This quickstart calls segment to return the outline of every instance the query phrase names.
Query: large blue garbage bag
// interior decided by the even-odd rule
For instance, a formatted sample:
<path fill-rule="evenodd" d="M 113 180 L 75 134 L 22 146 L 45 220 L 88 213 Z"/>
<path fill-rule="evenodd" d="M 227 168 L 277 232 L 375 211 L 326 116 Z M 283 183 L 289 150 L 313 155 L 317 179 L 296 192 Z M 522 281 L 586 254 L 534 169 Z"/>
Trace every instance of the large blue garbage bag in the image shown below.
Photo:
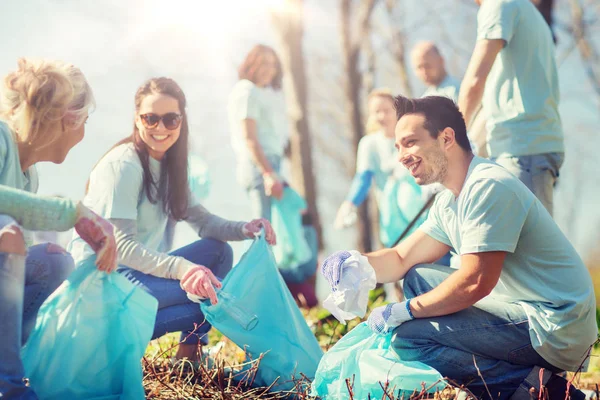
<path fill-rule="evenodd" d="M 323 353 L 314 335 L 307 324 L 277 269 L 273 255 L 263 236 L 253 242 L 253 244 L 223 281 L 223 287 L 218 293 L 218 304 L 212 305 L 206 301 L 201 302 L 201 308 L 206 318 L 213 326 L 246 351 L 249 357 L 254 360 L 262 356 L 254 383 L 260 386 L 268 386 L 277 380 L 273 390 L 288 390 L 294 387 L 293 379 L 301 379 L 301 373 L 312 379 Z"/>
<path fill-rule="evenodd" d="M 425 203 L 422 197 L 422 189 L 416 182 L 412 176 L 408 175 L 399 179 L 394 177 L 388 179 L 379 199 L 380 225 L 380 239 L 384 246 L 388 247 L 392 246 L 420 210 Z M 417 229 L 426 218 L 426 214 L 423 214 L 408 234 Z"/>
<path fill-rule="evenodd" d="M 272 225 L 277 237 L 277 244 L 272 248 L 278 268 L 282 271 L 290 271 L 290 275 L 297 275 L 298 269 L 313 258 L 313 252 L 307 241 L 302 223 L 302 211 L 307 209 L 307 205 L 304 199 L 295 191 L 287 185 L 284 189 L 282 199 L 272 199 Z M 299 283 L 304 280 L 300 280 L 293 283 Z"/>
<path fill-rule="evenodd" d="M 338 341 L 323 357 L 320 363 L 311 388 L 311 395 L 319 397 L 325 400 L 343 400 L 351 398 L 348 392 L 346 378 L 355 383 L 352 388 L 354 399 L 367 399 L 369 395 L 374 399 L 384 398 L 384 391 L 382 385 L 393 398 L 397 397 L 399 393 L 405 393 L 407 396 L 415 390 L 420 393 L 424 384 L 430 394 L 447 386 L 441 381 L 442 377 L 436 370 L 420 362 L 408 361 L 402 361 L 391 348 L 391 338 L 393 334 L 379 335 L 372 332 L 364 321 Z"/>
<path fill-rule="evenodd" d="M 141 359 L 153 332 L 158 300 L 134 285 L 118 273 L 107 274 L 97 270 L 92 257 L 82 262 L 62 285 L 44 302 L 39 311 L 35 327 L 22 351 L 22 357 L 27 378 L 41 400 L 87 399 L 107 400 L 120 399 L 145 399 L 142 383 Z"/>

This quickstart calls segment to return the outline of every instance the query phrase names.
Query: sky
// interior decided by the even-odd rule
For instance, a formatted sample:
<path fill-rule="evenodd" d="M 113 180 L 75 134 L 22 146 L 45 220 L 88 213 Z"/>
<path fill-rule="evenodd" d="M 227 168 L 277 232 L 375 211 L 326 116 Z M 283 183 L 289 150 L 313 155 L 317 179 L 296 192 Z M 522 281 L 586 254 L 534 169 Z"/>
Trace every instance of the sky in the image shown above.
<path fill-rule="evenodd" d="M 269 7 L 278 7 L 282 0 L 227 0 L 213 1 L 171 0 L 167 2 L 156 0 L 24 0 L 0 2 L 0 13 L 3 17 L 0 35 L 5 38 L 0 55 L 0 76 L 14 69 L 19 56 L 63 59 L 80 67 L 94 89 L 97 105 L 86 126 L 86 136 L 82 143 L 72 150 L 63 164 L 40 163 L 40 193 L 82 198 L 86 180 L 94 164 L 118 140 L 130 134 L 133 123 L 133 98 L 137 87 L 152 76 L 169 76 L 179 83 L 188 98 L 192 151 L 206 160 L 211 176 L 211 192 L 204 204 L 215 214 L 234 220 L 246 220 L 250 209 L 245 194 L 235 181 L 235 158 L 230 144 L 226 110 L 228 92 L 236 81 L 236 69 L 248 50 L 256 43 L 278 46 L 268 15 Z M 584 257 L 597 246 L 600 229 L 600 210 L 597 199 L 600 182 L 596 169 L 596 154 L 600 140 L 596 132 L 600 122 L 600 104 L 584 74 L 578 54 L 575 50 L 560 65 L 561 102 L 560 111 L 564 122 L 567 153 L 555 197 L 555 219 Z M 339 115 L 344 116 L 341 79 L 342 68 L 338 20 L 338 0 L 313 0 L 306 4 L 304 48 L 309 78 L 309 106 L 311 130 L 322 141 L 333 135 L 348 135 L 348 121 L 339 123 Z M 409 49 L 417 40 L 445 38 L 439 43 L 451 74 L 461 77 L 475 39 L 474 22 L 476 8 L 471 2 L 455 0 L 444 2 L 403 0 L 406 12 L 398 19 L 405 26 Z M 318 204 L 323 222 L 327 253 L 344 248 L 353 248 L 355 236 L 352 231 L 334 231 L 331 225 L 349 184 L 349 179 L 340 166 L 329 158 L 314 140 L 317 174 L 320 178 Z M 378 60 L 377 84 L 399 91 L 401 86 L 389 53 L 389 43 L 382 39 L 375 43 Z M 194 233 L 182 226 L 176 237 L 176 246 L 194 241 Z M 376 10 L 377 23 L 374 29 L 384 36 L 390 33 L 381 9 Z M 421 93 L 425 88 L 410 74 L 415 94 Z M 565 35 L 559 48 L 559 56 L 569 47 L 569 39 Z M 559 19 L 568 19 L 563 3 L 559 2 Z M 246 245 L 235 245 L 234 250 L 238 259 Z M 339 151 L 351 151 L 346 144 Z"/>

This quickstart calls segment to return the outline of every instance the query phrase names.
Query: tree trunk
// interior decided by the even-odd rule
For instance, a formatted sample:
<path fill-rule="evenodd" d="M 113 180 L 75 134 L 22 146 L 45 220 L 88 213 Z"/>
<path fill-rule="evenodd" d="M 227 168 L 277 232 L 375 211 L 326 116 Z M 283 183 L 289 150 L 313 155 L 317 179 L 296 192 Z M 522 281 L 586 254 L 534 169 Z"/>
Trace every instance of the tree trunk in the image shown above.
<path fill-rule="evenodd" d="M 359 40 L 354 40 L 352 36 L 352 0 L 341 0 L 341 28 L 342 50 L 345 74 L 345 81 L 344 88 L 346 109 L 350 118 L 353 149 L 356 156 L 359 142 L 363 135 L 364 129 L 361 107 L 363 101 L 361 97 L 362 77 L 359 68 L 361 38 L 369 35 L 369 26 L 368 22 L 376 0 L 367 0 L 361 4 L 362 8 L 359 18 Z M 368 201 L 367 199 L 359 209 L 358 227 L 359 231 L 359 240 L 358 247 L 360 251 L 366 252 L 373 250 L 371 234 L 371 219 L 369 213 Z"/>
<path fill-rule="evenodd" d="M 286 101 L 289 108 L 292 185 L 306 200 L 308 205 L 308 212 L 319 237 L 319 248 L 323 247 L 322 234 L 319 215 L 316 203 L 317 194 L 313 168 L 311 137 L 308 119 L 307 91 L 308 85 L 306 74 L 302 43 L 303 43 L 303 0 L 286 0 L 284 10 L 272 12 L 272 17 L 280 42 L 279 54 L 285 79 Z"/>

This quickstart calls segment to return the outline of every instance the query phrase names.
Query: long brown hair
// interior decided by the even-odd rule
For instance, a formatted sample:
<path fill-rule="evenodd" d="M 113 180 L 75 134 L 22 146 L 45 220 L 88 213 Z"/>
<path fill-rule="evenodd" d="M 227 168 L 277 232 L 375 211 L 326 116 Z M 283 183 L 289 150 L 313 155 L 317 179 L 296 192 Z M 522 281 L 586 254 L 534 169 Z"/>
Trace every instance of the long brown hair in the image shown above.
<path fill-rule="evenodd" d="M 177 221 L 187 219 L 188 198 L 189 194 L 188 171 L 188 145 L 189 131 L 186 110 L 186 98 L 178 84 L 172 79 L 163 77 L 149 79 L 137 91 L 135 97 L 136 115 L 145 97 L 152 94 L 160 94 L 169 96 L 177 100 L 182 118 L 179 138 L 167 151 L 161 162 L 161 174 L 158 182 L 155 181 L 150 170 L 148 148 L 141 138 L 138 128 L 134 121 L 133 133 L 113 146 L 114 148 L 122 144 L 133 143 L 143 168 L 143 189 L 151 203 L 156 204 L 159 199 L 165 213 Z"/>
<path fill-rule="evenodd" d="M 282 69 L 280 60 L 273 48 L 262 44 L 258 44 L 253 47 L 246 57 L 244 61 L 238 70 L 238 75 L 239 79 L 246 79 L 256 83 L 256 75 L 263 62 L 264 56 L 268 53 L 273 55 L 277 64 L 277 72 L 275 76 L 272 80 L 269 86 L 275 89 L 280 89 L 282 84 Z"/>

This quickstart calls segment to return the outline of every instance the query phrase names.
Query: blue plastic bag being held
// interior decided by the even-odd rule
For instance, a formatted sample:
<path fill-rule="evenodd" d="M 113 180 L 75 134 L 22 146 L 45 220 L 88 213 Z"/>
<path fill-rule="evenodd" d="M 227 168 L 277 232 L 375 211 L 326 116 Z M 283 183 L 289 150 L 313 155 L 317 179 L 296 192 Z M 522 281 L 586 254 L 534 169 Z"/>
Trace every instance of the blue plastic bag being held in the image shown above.
<path fill-rule="evenodd" d="M 295 283 L 301 283 L 314 274 L 316 269 L 316 245 L 312 248 L 308 240 L 314 239 L 309 228 L 305 229 L 302 223 L 302 211 L 307 209 L 306 201 L 295 191 L 291 187 L 285 186 L 283 196 L 280 200 L 272 199 L 272 225 L 277 237 L 277 244 L 272 248 L 276 263 L 286 282 Z"/>
<path fill-rule="evenodd" d="M 312 396 L 318 396 L 323 399 L 338 400 L 350 399 L 346 382 L 346 378 L 353 382 L 353 399 L 367 399 L 369 394 L 374 399 L 383 398 L 384 394 L 382 386 L 386 388 L 387 393 L 396 398 L 400 392 L 410 395 L 415 389 L 420 393 L 423 383 L 430 394 L 447 386 L 441 381 L 442 377 L 436 370 L 420 362 L 408 361 L 402 361 L 391 348 L 391 341 L 392 333 L 385 335 L 374 334 L 364 322 L 357 326 L 338 341 L 322 358 L 312 385 Z"/>
<path fill-rule="evenodd" d="M 96 270 L 93 257 L 82 262 L 69 277 L 42 305 L 38 313 L 35 327 L 22 351 L 22 357 L 27 377 L 40 399 L 48 400 L 81 399 L 91 400 L 144 399 L 145 395 L 142 383 L 141 359 L 153 332 L 157 308 L 157 300 L 115 272 L 109 274 Z"/>
<path fill-rule="evenodd" d="M 223 281 L 223 288 L 217 293 L 219 302 L 215 306 L 204 300 L 200 305 L 207 319 L 213 326 L 247 352 L 251 359 L 257 359 L 262 356 L 254 384 L 267 387 L 277 380 L 273 390 L 288 390 L 294 387 L 293 379 L 301 379 L 301 373 L 312 379 L 323 353 L 290 293 L 277 269 L 273 255 L 263 236 L 253 242 L 253 244 Z"/>

